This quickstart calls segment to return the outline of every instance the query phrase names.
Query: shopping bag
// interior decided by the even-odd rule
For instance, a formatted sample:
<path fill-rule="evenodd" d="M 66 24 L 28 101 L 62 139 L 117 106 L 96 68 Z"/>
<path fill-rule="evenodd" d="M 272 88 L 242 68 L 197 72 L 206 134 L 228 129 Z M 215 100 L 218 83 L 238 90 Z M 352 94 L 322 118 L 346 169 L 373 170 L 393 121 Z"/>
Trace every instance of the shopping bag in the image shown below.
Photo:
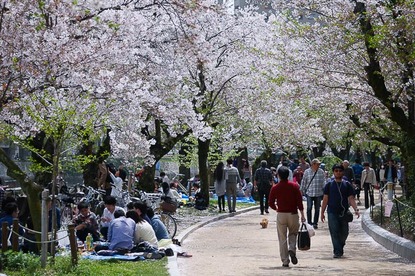
<path fill-rule="evenodd" d="M 306 224 L 306 227 L 308 231 L 309 235 L 310 238 L 314 236 L 315 235 L 315 231 L 313 226 L 309 224 Z"/>
<path fill-rule="evenodd" d="M 309 250 L 311 245 L 311 243 L 309 233 L 307 229 L 307 227 L 305 223 L 302 223 L 302 224 L 299 230 L 298 235 L 297 246 L 299 250 Z"/>

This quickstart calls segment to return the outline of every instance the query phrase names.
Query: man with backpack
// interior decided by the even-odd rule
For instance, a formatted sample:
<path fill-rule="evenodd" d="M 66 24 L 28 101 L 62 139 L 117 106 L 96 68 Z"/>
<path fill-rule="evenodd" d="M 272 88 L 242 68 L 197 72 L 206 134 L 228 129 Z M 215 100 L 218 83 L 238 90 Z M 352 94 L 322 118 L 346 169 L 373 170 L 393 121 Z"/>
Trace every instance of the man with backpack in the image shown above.
<path fill-rule="evenodd" d="M 260 209 L 261 215 L 263 215 L 265 210 L 265 213 L 269 213 L 268 208 L 268 203 L 269 195 L 273 182 L 273 176 L 271 170 L 267 168 L 267 161 L 262 159 L 261 163 L 261 167 L 256 170 L 254 178 L 254 187 L 258 192 L 260 204 Z M 265 198 L 265 205 L 264 202 L 264 196 Z"/>

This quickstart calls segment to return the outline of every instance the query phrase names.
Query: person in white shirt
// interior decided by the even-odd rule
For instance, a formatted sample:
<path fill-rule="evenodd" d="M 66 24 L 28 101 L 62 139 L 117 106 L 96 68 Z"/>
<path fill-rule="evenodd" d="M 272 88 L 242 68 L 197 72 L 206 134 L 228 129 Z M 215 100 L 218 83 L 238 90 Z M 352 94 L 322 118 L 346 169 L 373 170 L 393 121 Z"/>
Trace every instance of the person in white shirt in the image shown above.
<path fill-rule="evenodd" d="M 365 208 L 368 209 L 369 207 L 369 202 L 371 206 L 374 206 L 374 201 L 373 188 L 376 184 L 377 181 L 375 172 L 373 168 L 371 168 L 369 162 L 364 162 L 363 166 L 364 170 L 363 169 L 362 174 L 361 183 L 363 183 L 364 193 L 365 204 Z"/>
<path fill-rule="evenodd" d="M 121 177 L 120 176 L 120 172 L 118 169 L 116 172 L 112 172 L 109 168 L 108 174 L 109 173 L 110 176 L 112 181 L 112 185 L 111 196 L 115 197 L 116 198 L 121 198 L 122 196 L 123 181 Z"/>
<path fill-rule="evenodd" d="M 112 196 L 107 196 L 104 200 L 105 208 L 103 212 L 103 214 L 100 221 L 101 222 L 101 226 L 100 231 L 103 236 L 106 241 L 107 239 L 107 235 L 109 226 L 111 221 L 114 220 L 114 212 L 117 210 L 122 210 L 124 209 L 116 205 L 116 200 L 117 199 Z"/>
<path fill-rule="evenodd" d="M 138 215 L 135 211 L 128 211 L 126 215 L 128 219 L 129 218 L 133 219 L 136 223 L 135 231 L 134 236 L 134 244 L 137 245 L 142 242 L 147 242 L 152 246 L 156 248 L 158 248 L 158 244 L 156 235 L 151 224 L 150 224 L 145 220 Z"/>

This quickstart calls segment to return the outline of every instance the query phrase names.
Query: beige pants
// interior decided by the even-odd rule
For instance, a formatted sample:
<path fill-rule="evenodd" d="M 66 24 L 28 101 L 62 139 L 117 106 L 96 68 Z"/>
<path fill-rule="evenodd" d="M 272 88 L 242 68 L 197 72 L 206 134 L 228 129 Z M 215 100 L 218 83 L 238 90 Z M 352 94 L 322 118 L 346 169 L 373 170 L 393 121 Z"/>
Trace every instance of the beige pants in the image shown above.
<path fill-rule="evenodd" d="M 283 264 L 288 264 L 290 263 L 288 251 L 290 250 L 296 253 L 296 244 L 299 227 L 300 226 L 299 221 L 299 214 L 283 213 L 277 213 L 277 228 L 279 244 L 279 248 L 281 260 Z"/>

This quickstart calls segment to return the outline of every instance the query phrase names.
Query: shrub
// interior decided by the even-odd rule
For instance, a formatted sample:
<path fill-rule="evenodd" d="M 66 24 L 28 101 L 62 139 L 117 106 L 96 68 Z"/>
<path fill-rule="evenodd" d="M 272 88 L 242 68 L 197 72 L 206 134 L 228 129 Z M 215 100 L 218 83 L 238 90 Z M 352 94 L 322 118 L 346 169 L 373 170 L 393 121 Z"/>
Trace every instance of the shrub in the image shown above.
<path fill-rule="evenodd" d="M 33 273 L 40 265 L 40 261 L 39 256 L 31 254 L 25 254 L 21 252 L 6 251 L 1 257 L 1 261 L 2 263 L 3 269 L 7 269 L 13 271 L 17 271 L 24 270 L 30 273 Z"/>

